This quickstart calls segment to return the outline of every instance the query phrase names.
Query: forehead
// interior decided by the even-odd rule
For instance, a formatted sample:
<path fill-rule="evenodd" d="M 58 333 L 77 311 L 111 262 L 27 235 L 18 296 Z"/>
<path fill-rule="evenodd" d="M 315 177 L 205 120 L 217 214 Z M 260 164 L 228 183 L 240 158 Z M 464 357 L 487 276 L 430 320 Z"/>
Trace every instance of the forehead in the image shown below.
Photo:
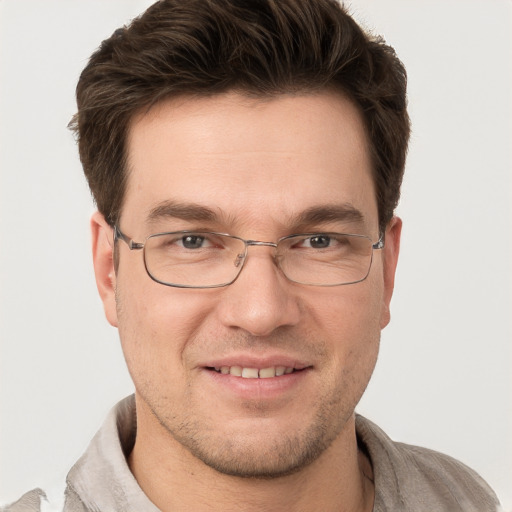
<path fill-rule="evenodd" d="M 129 222 L 133 226 L 150 222 L 155 209 L 165 202 L 195 204 L 211 209 L 225 223 L 264 225 L 285 221 L 313 207 L 347 205 L 361 211 L 368 223 L 377 222 L 377 213 L 366 134 L 361 117 L 356 107 L 339 93 L 327 92 L 300 96 L 284 95 L 268 99 L 257 99 L 233 93 L 200 98 L 181 97 L 166 101 L 134 117 L 130 126 L 127 142 L 128 180 L 122 215 L 123 222 Z"/>

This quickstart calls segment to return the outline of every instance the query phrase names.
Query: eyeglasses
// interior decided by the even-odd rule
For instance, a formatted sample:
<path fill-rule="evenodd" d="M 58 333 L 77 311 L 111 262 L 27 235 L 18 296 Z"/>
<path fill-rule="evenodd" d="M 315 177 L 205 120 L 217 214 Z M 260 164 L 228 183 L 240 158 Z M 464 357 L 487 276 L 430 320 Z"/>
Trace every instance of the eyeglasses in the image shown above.
<path fill-rule="evenodd" d="M 131 250 L 142 250 L 146 270 L 151 279 L 166 286 L 185 288 L 214 288 L 230 285 L 237 279 L 247 258 L 249 246 L 262 246 L 274 248 L 274 259 L 278 267 L 290 281 L 301 284 L 315 286 L 336 286 L 356 283 L 365 280 L 369 273 L 373 257 L 373 250 L 378 250 L 384 247 L 383 235 L 375 244 L 369 237 L 363 235 L 325 232 L 297 234 L 282 237 L 275 243 L 244 239 L 228 234 L 203 231 L 181 231 L 152 234 L 141 243 L 137 242 L 125 235 L 115 225 L 114 230 L 114 240 L 123 240 Z"/>

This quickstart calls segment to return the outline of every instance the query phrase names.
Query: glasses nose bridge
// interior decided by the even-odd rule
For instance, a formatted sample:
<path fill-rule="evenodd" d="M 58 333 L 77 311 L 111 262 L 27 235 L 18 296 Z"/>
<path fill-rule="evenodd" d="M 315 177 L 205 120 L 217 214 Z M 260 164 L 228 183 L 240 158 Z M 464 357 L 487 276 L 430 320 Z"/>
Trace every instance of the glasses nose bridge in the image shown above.
<path fill-rule="evenodd" d="M 250 246 L 271 247 L 277 250 L 278 246 L 278 243 L 255 240 L 243 240 L 245 245 L 245 249 L 244 253 L 240 253 L 238 254 L 234 263 L 236 267 L 240 267 L 239 271 L 240 273 L 248 256 L 248 249 Z"/>
<path fill-rule="evenodd" d="M 245 242 L 247 246 L 266 246 L 270 247 L 277 248 L 277 243 L 271 242 L 260 241 L 254 240 L 246 240 Z"/>
<path fill-rule="evenodd" d="M 256 240 L 243 240 L 245 246 L 245 250 L 243 253 L 239 253 L 236 258 L 235 263 L 235 267 L 241 267 L 245 261 L 248 255 L 248 249 L 250 246 L 271 247 L 277 250 L 278 244 L 273 242 L 268 242 Z"/>

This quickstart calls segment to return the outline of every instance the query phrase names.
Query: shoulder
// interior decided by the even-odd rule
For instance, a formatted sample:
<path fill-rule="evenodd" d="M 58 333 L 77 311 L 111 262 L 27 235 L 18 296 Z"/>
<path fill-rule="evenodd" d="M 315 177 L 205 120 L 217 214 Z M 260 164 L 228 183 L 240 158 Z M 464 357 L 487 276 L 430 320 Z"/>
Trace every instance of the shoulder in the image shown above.
<path fill-rule="evenodd" d="M 65 489 L 59 484 L 58 489 L 50 489 L 48 494 L 39 488 L 34 489 L 26 493 L 16 501 L 7 505 L 0 505 L 0 512 L 89 512 L 89 510 L 70 486 L 65 484 Z"/>
<path fill-rule="evenodd" d="M 30 491 L 26 493 L 20 498 L 17 501 L 5 506 L 0 506 L 0 512 L 40 512 L 41 506 L 42 501 L 47 500 L 46 495 L 41 489 L 37 488 Z"/>
<path fill-rule="evenodd" d="M 428 449 L 396 442 L 397 451 L 402 455 L 401 459 L 408 463 L 404 468 L 411 471 L 411 475 L 416 475 L 425 487 L 437 490 L 440 495 L 455 501 L 461 505 L 461 510 L 493 510 L 497 510 L 499 502 L 494 492 L 478 473 L 461 462 L 447 455 Z"/>
<path fill-rule="evenodd" d="M 473 470 L 454 458 L 432 450 L 393 441 L 376 425 L 359 415 L 356 421 L 358 440 L 369 456 L 374 469 L 376 497 L 376 511 L 399 510 L 421 511 L 419 510 L 494 512 L 499 509 L 499 502 L 495 494 L 485 481 Z"/>
<path fill-rule="evenodd" d="M 46 493 L 42 490 L 38 488 L 32 490 L 26 493 L 16 501 L 10 504 L 3 506 L 0 505 L 0 512 L 89 512 L 79 496 L 68 486 L 63 494 L 56 497 L 53 497 L 57 499 L 48 498 Z"/>

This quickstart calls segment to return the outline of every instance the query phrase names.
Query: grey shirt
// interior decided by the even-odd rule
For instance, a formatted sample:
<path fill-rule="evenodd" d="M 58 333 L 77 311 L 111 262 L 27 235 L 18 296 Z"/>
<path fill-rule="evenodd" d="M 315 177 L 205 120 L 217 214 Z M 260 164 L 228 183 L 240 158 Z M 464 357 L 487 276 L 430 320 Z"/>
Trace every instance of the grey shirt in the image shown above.
<path fill-rule="evenodd" d="M 373 466 L 375 489 L 374 512 L 457 512 L 494 512 L 499 509 L 498 499 L 491 489 L 474 471 L 451 457 L 419 447 L 394 442 L 374 424 L 361 416 L 356 417 L 356 429 L 359 446 L 368 456 Z M 134 396 L 130 396 L 118 403 L 112 410 L 84 454 L 72 468 L 67 477 L 64 512 L 158 512 L 157 508 L 142 491 L 130 471 L 126 459 L 134 444 L 136 429 Z M 5 512 L 34 512 L 40 510 L 40 500 L 44 498 L 44 493 L 37 489 L 26 494 L 17 502 L 1 510 Z"/>

